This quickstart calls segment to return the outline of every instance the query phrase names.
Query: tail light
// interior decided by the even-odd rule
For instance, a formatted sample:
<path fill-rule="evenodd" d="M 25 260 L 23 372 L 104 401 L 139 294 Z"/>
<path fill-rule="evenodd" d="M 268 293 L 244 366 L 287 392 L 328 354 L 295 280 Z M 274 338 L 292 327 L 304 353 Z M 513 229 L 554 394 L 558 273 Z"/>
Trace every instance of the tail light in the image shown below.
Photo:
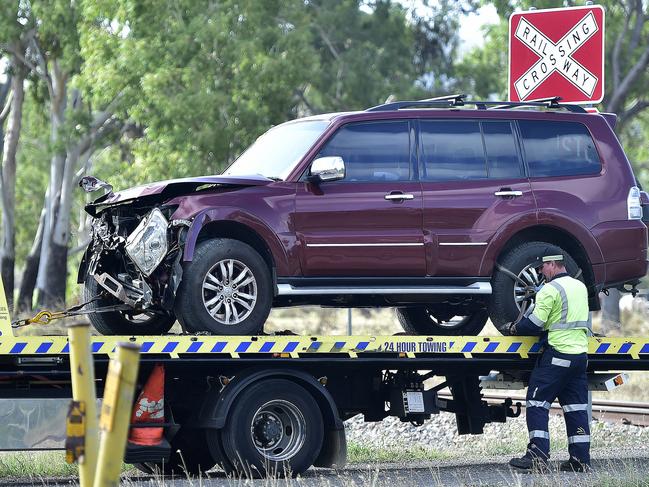
<path fill-rule="evenodd" d="M 637 185 L 630 188 L 627 199 L 628 220 L 638 220 L 642 219 L 642 215 L 641 192 Z"/>

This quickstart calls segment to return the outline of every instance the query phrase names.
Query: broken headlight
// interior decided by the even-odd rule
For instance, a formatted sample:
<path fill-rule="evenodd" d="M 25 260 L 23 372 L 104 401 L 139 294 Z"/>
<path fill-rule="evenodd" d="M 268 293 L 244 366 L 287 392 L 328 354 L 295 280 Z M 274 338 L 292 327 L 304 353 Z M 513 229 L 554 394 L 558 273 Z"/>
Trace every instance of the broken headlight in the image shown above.
<path fill-rule="evenodd" d="M 126 246 L 126 250 L 129 256 L 132 260 L 143 273 L 148 276 L 155 270 L 162 261 L 167 253 L 168 249 L 167 233 L 168 223 L 160 210 L 156 208 L 149 213 L 149 214 L 127 238 Z"/>

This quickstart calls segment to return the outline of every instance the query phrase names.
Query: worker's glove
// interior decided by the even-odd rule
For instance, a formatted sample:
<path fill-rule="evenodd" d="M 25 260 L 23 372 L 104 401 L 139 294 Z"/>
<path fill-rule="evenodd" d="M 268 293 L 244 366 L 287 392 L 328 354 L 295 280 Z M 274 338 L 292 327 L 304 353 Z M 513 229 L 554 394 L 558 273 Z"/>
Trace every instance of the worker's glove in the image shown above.
<path fill-rule="evenodd" d="M 516 324 L 517 323 L 511 322 L 510 322 L 505 324 L 506 329 L 508 329 L 508 331 L 509 335 L 517 335 Z"/>

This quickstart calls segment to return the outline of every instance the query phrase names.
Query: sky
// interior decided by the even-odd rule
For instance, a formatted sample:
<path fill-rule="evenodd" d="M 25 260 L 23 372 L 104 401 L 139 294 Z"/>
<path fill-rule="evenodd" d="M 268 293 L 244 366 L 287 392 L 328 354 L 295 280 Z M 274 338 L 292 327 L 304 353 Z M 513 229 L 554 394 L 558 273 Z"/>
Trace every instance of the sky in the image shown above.
<path fill-rule="evenodd" d="M 461 54 L 468 51 L 474 47 L 478 46 L 484 39 L 481 35 L 476 35 L 484 25 L 495 24 L 499 22 L 499 17 L 494 6 L 490 4 L 480 8 L 477 13 L 468 15 L 462 18 L 459 35 L 461 40 L 460 51 Z"/>

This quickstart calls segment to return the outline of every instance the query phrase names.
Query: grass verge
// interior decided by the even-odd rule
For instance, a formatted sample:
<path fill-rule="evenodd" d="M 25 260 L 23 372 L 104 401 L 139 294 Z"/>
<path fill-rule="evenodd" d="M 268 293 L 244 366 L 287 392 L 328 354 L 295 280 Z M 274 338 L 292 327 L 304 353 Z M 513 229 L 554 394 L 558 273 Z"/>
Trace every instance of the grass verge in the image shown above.
<path fill-rule="evenodd" d="M 436 450 L 419 446 L 409 446 L 399 445 L 392 448 L 376 447 L 365 444 L 350 442 L 348 446 L 348 461 L 350 464 L 361 463 L 401 463 L 411 461 L 419 461 L 449 459 L 454 456 L 450 453 Z"/>

